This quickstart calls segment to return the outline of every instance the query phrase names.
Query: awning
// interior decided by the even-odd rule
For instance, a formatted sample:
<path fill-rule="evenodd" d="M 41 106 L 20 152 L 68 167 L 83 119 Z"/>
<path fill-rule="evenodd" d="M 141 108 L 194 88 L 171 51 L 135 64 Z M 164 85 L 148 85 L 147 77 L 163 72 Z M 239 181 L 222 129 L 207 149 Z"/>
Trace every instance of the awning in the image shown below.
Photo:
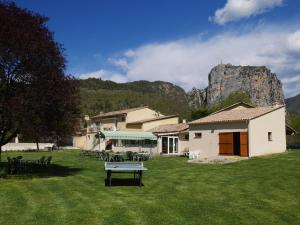
<path fill-rule="evenodd" d="M 132 140 L 157 140 L 157 137 L 151 132 L 142 132 L 124 131 L 100 131 L 100 135 L 106 139 Z"/>

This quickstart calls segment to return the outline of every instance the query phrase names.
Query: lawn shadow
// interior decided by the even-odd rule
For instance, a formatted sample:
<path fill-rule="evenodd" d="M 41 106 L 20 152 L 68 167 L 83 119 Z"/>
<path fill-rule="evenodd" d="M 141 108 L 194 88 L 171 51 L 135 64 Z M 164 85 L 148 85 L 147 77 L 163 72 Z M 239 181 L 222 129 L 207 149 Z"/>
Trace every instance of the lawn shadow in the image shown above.
<path fill-rule="evenodd" d="M 139 181 L 138 179 L 128 178 L 112 178 L 111 183 L 112 188 L 114 186 L 139 186 Z M 105 179 L 105 186 L 109 186 L 108 181 L 108 179 Z M 142 186 L 144 186 L 142 182 L 141 185 Z"/>
<path fill-rule="evenodd" d="M 45 167 L 36 167 L 28 168 L 25 170 L 21 170 L 13 172 L 12 174 L 8 172 L 8 163 L 6 162 L 0 162 L 0 169 L 1 173 L 0 178 L 7 178 L 5 179 L 16 178 L 26 179 L 37 178 L 60 177 L 72 176 L 83 170 L 82 168 L 76 168 L 67 166 L 63 166 L 58 164 L 50 164 L 49 166 Z"/>

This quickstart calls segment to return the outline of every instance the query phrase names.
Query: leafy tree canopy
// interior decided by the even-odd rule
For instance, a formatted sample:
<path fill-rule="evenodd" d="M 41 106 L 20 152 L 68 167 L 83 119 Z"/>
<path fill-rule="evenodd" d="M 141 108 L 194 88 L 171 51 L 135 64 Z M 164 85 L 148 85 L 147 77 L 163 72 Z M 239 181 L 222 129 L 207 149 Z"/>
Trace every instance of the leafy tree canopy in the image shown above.
<path fill-rule="evenodd" d="M 64 72 L 65 68 L 65 60 L 62 53 L 63 51 L 62 46 L 53 40 L 53 35 L 48 29 L 46 25 L 48 18 L 24 9 L 17 7 L 14 3 L 0 2 L 0 147 L 10 141 L 16 134 L 25 132 L 34 139 L 52 134 L 58 136 L 70 131 L 73 124 L 73 120 L 78 112 L 77 108 L 77 91 L 76 84 L 71 76 L 66 76 Z"/>

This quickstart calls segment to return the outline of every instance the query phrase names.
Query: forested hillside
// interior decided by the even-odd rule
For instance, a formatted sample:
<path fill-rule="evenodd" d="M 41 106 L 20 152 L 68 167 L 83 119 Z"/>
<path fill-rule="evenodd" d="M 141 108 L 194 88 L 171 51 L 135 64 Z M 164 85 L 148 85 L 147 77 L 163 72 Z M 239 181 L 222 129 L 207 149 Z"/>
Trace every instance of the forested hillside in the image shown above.
<path fill-rule="evenodd" d="M 138 81 L 126 83 L 117 83 L 110 81 L 104 81 L 100 79 L 90 78 L 85 80 L 79 80 L 81 93 L 81 108 L 82 114 L 94 115 L 103 112 L 147 105 L 152 108 L 164 114 L 177 114 L 182 118 L 186 118 L 189 113 L 189 109 L 185 91 L 180 87 L 170 83 L 159 81 L 154 82 L 144 81 Z"/>

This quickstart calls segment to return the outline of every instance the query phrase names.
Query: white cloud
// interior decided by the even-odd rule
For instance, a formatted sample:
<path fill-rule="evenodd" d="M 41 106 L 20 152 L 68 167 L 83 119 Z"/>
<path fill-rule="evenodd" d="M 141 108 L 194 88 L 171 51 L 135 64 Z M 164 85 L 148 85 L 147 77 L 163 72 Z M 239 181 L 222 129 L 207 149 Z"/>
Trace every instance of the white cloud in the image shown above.
<path fill-rule="evenodd" d="M 208 19 L 220 25 L 223 25 L 227 23 L 227 22 L 236 21 L 242 18 L 248 18 L 248 17 L 256 15 L 261 14 L 275 7 L 282 5 L 283 1 L 284 0 L 227 0 L 227 1 L 224 7 L 220 9 L 217 9 L 213 17 L 211 17 Z"/>
<path fill-rule="evenodd" d="M 146 44 L 135 49 L 131 49 L 129 55 L 126 51 L 122 56 L 110 61 L 119 67 L 114 70 L 118 72 L 120 67 L 123 69 L 121 73 L 112 71 L 100 70 L 94 73 L 85 74 L 80 76 L 81 78 L 94 76 L 121 82 L 139 80 L 147 80 L 151 81 L 160 80 L 171 82 L 181 86 L 186 90 L 190 90 L 193 87 L 203 88 L 207 86 L 208 80 L 208 74 L 212 67 L 222 62 L 237 65 L 253 65 L 260 66 L 264 65 L 271 69 L 283 82 L 286 98 L 299 93 L 300 82 L 299 78 L 300 72 L 300 49 L 298 45 L 300 29 L 289 28 L 286 26 L 275 25 L 277 26 L 265 25 L 256 28 L 246 33 L 240 33 L 239 31 L 222 33 L 206 39 L 195 37 L 167 42 L 161 43 Z"/>
<path fill-rule="evenodd" d="M 290 50 L 293 51 L 299 52 L 300 50 L 300 29 L 299 31 L 292 33 L 288 36 L 287 44 Z"/>
<path fill-rule="evenodd" d="M 80 74 L 79 77 L 80 79 L 95 78 L 101 78 L 103 80 L 109 80 L 114 81 L 120 83 L 122 83 L 127 82 L 127 78 L 123 75 L 119 73 L 107 70 L 104 70 L 102 69 L 97 71 L 86 73 Z"/>

